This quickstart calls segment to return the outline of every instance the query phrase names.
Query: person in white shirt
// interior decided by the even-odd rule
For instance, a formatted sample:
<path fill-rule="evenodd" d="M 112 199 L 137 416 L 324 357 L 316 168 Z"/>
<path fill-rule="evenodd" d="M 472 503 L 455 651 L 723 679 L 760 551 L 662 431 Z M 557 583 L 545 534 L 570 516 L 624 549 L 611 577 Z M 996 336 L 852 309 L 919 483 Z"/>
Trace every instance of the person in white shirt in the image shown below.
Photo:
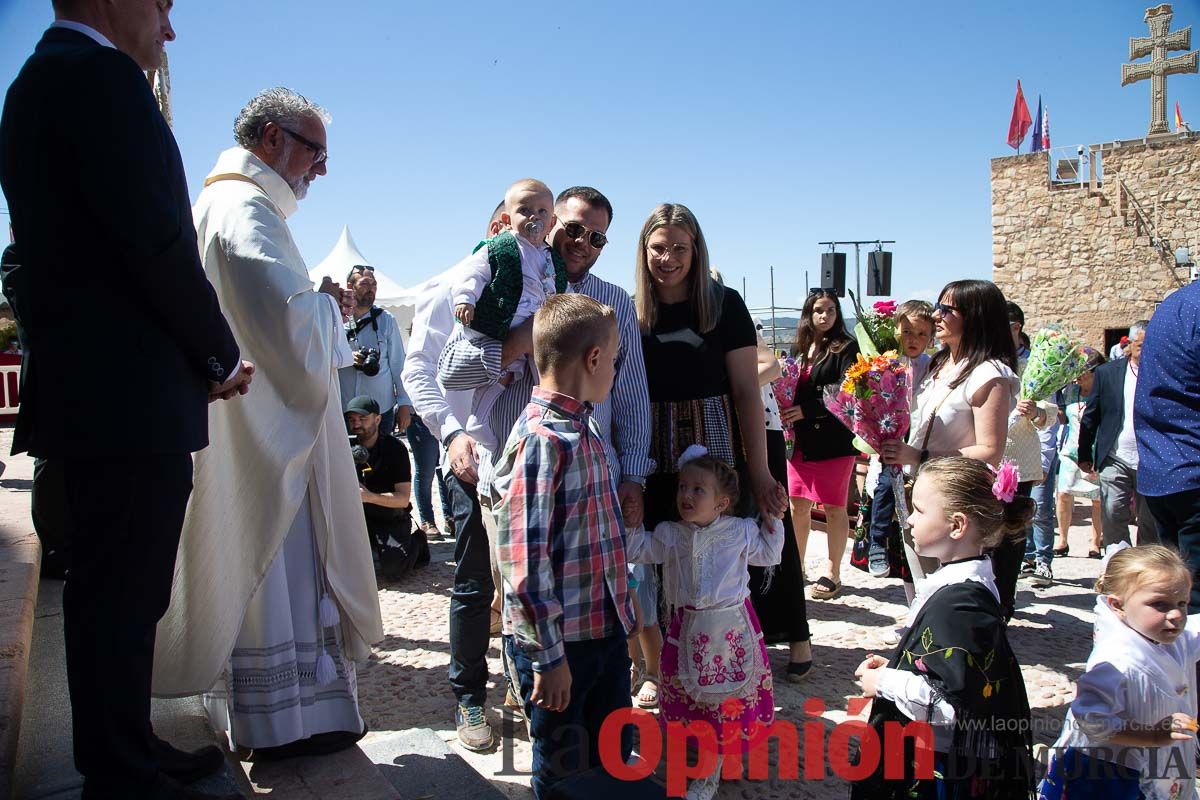
<path fill-rule="evenodd" d="M 1019 383 L 1016 373 L 1017 361 L 1004 296 L 992 282 L 962 279 L 944 287 L 934 308 L 935 335 L 944 347 L 932 359 L 929 370 L 914 392 L 908 443 L 897 440 L 884 442 L 879 450 L 883 464 L 902 464 L 910 475 L 914 475 L 921 464 L 939 456 L 964 455 L 998 467 L 1003 456 L 1010 415 L 1016 405 Z M 938 567 L 935 561 L 918 556 L 907 530 L 904 534 L 906 556 L 917 590 L 925 576 Z M 1010 592 L 1002 591 L 1007 612 L 1011 614 L 1011 587 L 1015 587 L 1023 550 L 1017 548 L 1015 562 L 996 569 L 998 582 Z"/>
<path fill-rule="evenodd" d="M 1154 545 L 1130 548 L 1123 542 L 1112 546 L 1096 588 L 1094 645 L 1056 744 L 1039 795 L 1040 800 L 1064 800 L 1069 797 L 1142 797 L 1151 800 L 1183 800 L 1196 797 L 1196 665 L 1200 658 L 1200 615 L 1187 615 L 1192 582 L 1191 569 L 1173 549 Z"/>

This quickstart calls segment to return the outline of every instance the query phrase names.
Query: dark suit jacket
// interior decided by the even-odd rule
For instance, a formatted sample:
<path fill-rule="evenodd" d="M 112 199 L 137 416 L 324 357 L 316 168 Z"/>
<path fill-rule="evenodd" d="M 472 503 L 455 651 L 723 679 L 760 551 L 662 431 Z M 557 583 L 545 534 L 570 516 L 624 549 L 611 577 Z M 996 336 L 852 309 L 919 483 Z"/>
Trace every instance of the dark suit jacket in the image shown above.
<path fill-rule="evenodd" d="M 20 409 L 13 449 L 44 457 L 188 453 L 207 446 L 207 382 L 225 380 L 239 364 L 239 351 L 200 262 L 184 172 L 177 145 L 155 102 L 143 72 L 130 57 L 72 30 L 48 29 L 7 93 L 0 128 L 0 182 L 8 201 L 21 264 L 7 277 L 21 324 L 25 351 Z"/>
<path fill-rule="evenodd" d="M 854 363 L 859 350 L 857 343 L 852 341 L 838 354 L 831 354 L 817 362 L 814 366 L 807 382 L 797 393 L 794 404 L 800 406 L 805 417 L 793 424 L 797 439 L 797 447 L 808 462 L 858 454 L 852 443 L 854 435 L 835 417 L 830 413 L 824 403 L 824 390 L 828 387 L 840 385 L 848 368 Z"/>
<path fill-rule="evenodd" d="M 1124 390 L 1129 360 L 1118 359 L 1100 366 L 1094 372 L 1094 382 L 1081 417 L 1079 444 L 1079 462 L 1091 461 L 1098 471 L 1107 457 L 1115 451 L 1116 443 L 1124 424 Z"/>

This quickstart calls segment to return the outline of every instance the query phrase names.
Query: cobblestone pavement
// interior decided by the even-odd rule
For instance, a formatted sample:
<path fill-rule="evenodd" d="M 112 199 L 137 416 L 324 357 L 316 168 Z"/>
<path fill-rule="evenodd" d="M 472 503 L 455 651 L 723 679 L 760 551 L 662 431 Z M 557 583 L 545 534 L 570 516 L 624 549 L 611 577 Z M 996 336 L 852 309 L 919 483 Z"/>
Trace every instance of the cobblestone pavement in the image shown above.
<path fill-rule="evenodd" d="M 495 786 L 512 798 L 531 798 L 527 775 L 530 756 L 524 728 L 500 712 L 504 690 L 495 688 L 501 672 L 497 638 L 489 652 L 490 681 L 487 715 L 494 728 L 508 733 L 504 745 L 480 755 L 458 747 L 453 722 L 454 699 L 447 685 L 449 592 L 453 573 L 453 542 L 433 543 L 433 564 L 398 583 L 380 587 L 386 638 L 358 675 L 362 712 L 373 734 L 418 727 L 433 728 Z M 1036 742 L 1053 743 L 1090 650 L 1094 597 L 1091 587 L 1099 571 L 1099 561 L 1086 558 L 1090 537 L 1090 508 L 1078 503 L 1070 535 L 1071 555 L 1054 560 L 1055 583 L 1051 588 L 1035 590 L 1023 581 L 1018 590 L 1018 610 L 1008 635 L 1021 663 L 1033 712 Z M 847 565 L 842 566 L 843 593 L 832 601 L 809 601 L 815 668 L 799 686 L 777 679 L 775 696 L 779 718 L 798 724 L 814 720 L 802 711 L 806 700 L 819 697 L 828 707 L 821 720 L 828 728 L 846 719 L 848 698 L 859 696 L 852 672 L 867 654 L 891 652 L 883 638 L 904 608 L 904 594 L 900 581 L 876 579 Z M 722 785 L 719 798 L 845 798 L 846 782 L 832 775 L 821 781 L 730 782 Z M 815 532 L 810 539 L 806 573 L 816 575 L 825 553 L 825 535 Z M 788 653 L 783 645 L 769 650 L 777 676 L 786 668 Z"/>

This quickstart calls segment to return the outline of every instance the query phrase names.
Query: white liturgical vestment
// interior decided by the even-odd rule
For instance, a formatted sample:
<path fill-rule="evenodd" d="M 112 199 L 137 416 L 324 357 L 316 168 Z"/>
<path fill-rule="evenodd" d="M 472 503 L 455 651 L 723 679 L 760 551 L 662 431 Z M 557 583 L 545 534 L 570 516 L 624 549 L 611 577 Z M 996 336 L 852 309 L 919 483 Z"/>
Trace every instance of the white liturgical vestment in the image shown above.
<path fill-rule="evenodd" d="M 250 152 L 237 147 L 222 153 L 193 210 L 202 260 L 245 358 L 258 366 L 249 395 L 210 405 L 210 447 L 196 455 L 194 490 L 186 516 L 169 610 L 158 627 L 153 691 L 160 696 L 186 696 L 211 691 L 227 700 L 239 746 L 268 747 L 329 730 L 358 730 L 354 661 L 368 657 L 371 645 L 383 638 L 377 591 L 361 499 L 342 414 L 337 369 L 352 360 L 336 300 L 315 290 L 285 220 L 297 207 L 296 196 L 281 177 Z M 338 673 L 335 681 L 314 678 L 316 660 L 330 654 Z M 320 702 L 335 696 L 343 701 L 333 720 L 318 720 Z M 323 595 L 335 602 L 338 621 L 320 623 L 318 604 Z M 263 714 L 265 728 L 239 724 L 238 712 Z"/>

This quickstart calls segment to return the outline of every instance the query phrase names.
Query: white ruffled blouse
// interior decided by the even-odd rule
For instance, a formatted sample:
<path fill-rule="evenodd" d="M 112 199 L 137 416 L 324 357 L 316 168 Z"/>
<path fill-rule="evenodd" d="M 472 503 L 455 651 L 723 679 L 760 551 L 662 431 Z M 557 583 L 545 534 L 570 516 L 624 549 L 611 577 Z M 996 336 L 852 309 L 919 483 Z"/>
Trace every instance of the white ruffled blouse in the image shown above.
<path fill-rule="evenodd" d="M 1084 674 L 1078 679 L 1076 696 L 1065 719 L 1063 732 L 1054 749 L 1069 747 L 1080 749 L 1103 748 L 1121 750 L 1107 741 L 1130 722 L 1149 727 L 1178 711 L 1193 717 L 1196 712 L 1196 665 L 1200 657 L 1200 614 L 1189 616 L 1184 632 L 1169 646 L 1150 641 L 1125 624 L 1109 606 L 1106 595 L 1097 597 L 1094 645 Z M 1126 748 L 1114 760 L 1142 773 L 1141 790 L 1148 800 L 1195 798 L 1196 737 L 1157 748 Z M 1091 755 L 1113 761 L 1099 752 Z"/>
<path fill-rule="evenodd" d="M 779 563 L 784 542 L 782 521 L 768 518 L 761 525 L 754 520 L 731 516 L 722 516 L 705 528 L 684 522 L 662 522 L 650 533 L 640 527 L 627 530 L 626 557 L 630 563 L 665 564 L 663 589 L 668 607 L 723 608 L 741 604 L 749 595 L 747 566 L 769 567 Z"/>

